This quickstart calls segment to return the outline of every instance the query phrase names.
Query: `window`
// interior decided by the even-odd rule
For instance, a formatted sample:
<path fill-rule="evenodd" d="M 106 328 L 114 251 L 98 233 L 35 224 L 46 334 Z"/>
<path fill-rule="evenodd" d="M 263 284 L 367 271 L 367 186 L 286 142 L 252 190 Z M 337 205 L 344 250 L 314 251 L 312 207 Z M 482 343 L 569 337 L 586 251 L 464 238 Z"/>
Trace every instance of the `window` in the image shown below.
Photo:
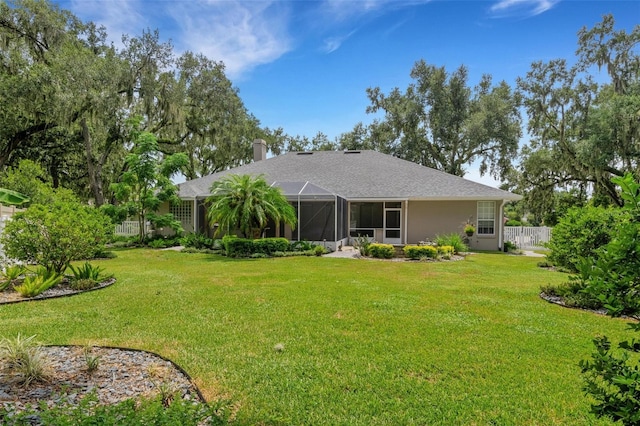
<path fill-rule="evenodd" d="M 478 201 L 478 213 L 477 234 L 482 235 L 493 235 L 495 232 L 495 201 Z"/>
<path fill-rule="evenodd" d="M 381 202 L 376 203 L 372 202 L 354 202 L 350 204 L 350 218 L 349 235 L 352 237 L 363 236 L 374 237 L 376 228 L 383 228 L 384 212 L 384 204 Z"/>
<path fill-rule="evenodd" d="M 191 231 L 193 228 L 192 206 L 193 202 L 191 201 L 184 201 L 184 200 L 179 203 L 170 206 L 170 212 L 175 217 L 173 218 L 181 222 L 183 228 L 187 231 Z"/>
<path fill-rule="evenodd" d="M 361 203 L 355 202 L 351 204 L 351 228 L 383 228 L 383 203 L 363 202 Z"/>

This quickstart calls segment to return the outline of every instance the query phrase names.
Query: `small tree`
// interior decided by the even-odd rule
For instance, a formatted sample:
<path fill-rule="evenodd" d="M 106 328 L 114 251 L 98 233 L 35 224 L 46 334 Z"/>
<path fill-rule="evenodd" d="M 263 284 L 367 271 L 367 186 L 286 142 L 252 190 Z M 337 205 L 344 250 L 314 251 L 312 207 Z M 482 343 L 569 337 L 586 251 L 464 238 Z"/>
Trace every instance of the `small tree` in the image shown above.
<path fill-rule="evenodd" d="M 218 224 L 216 235 L 222 230 L 227 231 L 239 230 L 245 237 L 253 239 L 261 236 L 269 220 L 273 220 L 278 227 L 281 221 L 295 227 L 297 220 L 295 209 L 288 202 L 279 188 L 269 186 L 262 176 L 255 178 L 249 175 L 229 175 L 215 182 L 211 188 L 211 196 L 206 200 L 209 204 L 207 218 L 211 224 Z"/>
<path fill-rule="evenodd" d="M 640 317 L 640 185 L 628 174 L 621 178 L 613 178 L 612 182 L 622 187 L 621 196 L 625 202 L 624 209 L 628 215 L 617 226 L 615 236 L 607 245 L 597 252 L 597 259 L 591 261 L 592 267 L 587 271 L 582 273 L 587 285 L 585 291 L 596 297 L 603 303 L 609 315 L 616 316 L 626 315 L 639 321 Z M 618 347 L 622 352 L 613 350 L 611 343 L 605 335 L 593 340 L 597 351 L 592 354 L 592 361 L 581 361 L 580 365 L 585 379 L 585 390 L 597 400 L 597 404 L 592 406 L 593 412 L 600 417 L 609 417 L 616 421 L 620 420 L 624 425 L 640 425 L 640 365 L 637 356 L 631 358 L 630 353 L 640 353 L 640 342 L 635 339 L 618 343 Z M 640 323 L 630 323 L 630 328 L 636 332 L 640 331 Z"/>
<path fill-rule="evenodd" d="M 34 263 L 44 266 L 47 270 L 62 274 L 66 269 L 71 261 L 91 258 L 103 249 L 107 238 L 113 231 L 110 220 L 98 210 L 75 201 L 59 200 L 47 205 L 37 204 L 30 207 L 25 211 L 15 214 L 12 219 L 6 223 L 5 230 L 0 240 L 4 247 L 7 257 L 25 262 Z"/>
<path fill-rule="evenodd" d="M 161 220 L 163 224 L 169 224 L 177 233 L 181 230 L 178 221 L 171 221 L 172 215 L 155 215 L 161 203 L 166 202 L 174 203 L 179 202 L 177 195 L 177 187 L 170 178 L 182 168 L 188 160 L 184 152 L 162 157 L 159 149 L 156 137 L 151 133 L 138 130 L 138 126 L 135 122 L 132 133 L 134 144 L 132 152 L 125 159 L 126 169 L 121 178 L 121 182 L 111 185 L 116 197 L 137 219 L 139 224 L 139 242 L 144 242 L 144 224 L 148 219 L 154 224 Z"/>

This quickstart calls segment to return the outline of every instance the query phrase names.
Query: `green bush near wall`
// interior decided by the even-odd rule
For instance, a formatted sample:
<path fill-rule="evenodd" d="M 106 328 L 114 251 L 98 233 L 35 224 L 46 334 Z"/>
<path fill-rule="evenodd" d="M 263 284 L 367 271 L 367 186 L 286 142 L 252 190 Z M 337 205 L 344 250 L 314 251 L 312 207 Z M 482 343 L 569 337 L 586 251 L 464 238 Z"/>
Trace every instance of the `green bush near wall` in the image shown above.
<path fill-rule="evenodd" d="M 452 256 L 455 252 L 455 248 L 452 246 L 446 245 L 442 245 L 444 246 L 437 246 L 437 251 L 438 255 L 445 256 Z"/>
<path fill-rule="evenodd" d="M 388 259 L 395 257 L 395 248 L 390 244 L 386 244 L 374 243 L 369 245 L 369 251 L 371 256 L 375 258 L 379 258 Z"/>
<path fill-rule="evenodd" d="M 291 246 L 289 242 L 286 238 L 266 238 L 253 240 L 231 236 L 224 236 L 222 241 L 226 256 L 231 257 L 249 257 L 256 254 L 270 256 L 277 252 L 287 252 L 291 250 Z"/>
<path fill-rule="evenodd" d="M 438 249 L 436 247 L 424 245 L 419 246 L 417 245 L 406 245 L 403 249 L 405 256 L 411 259 L 432 258 L 436 258 L 438 253 Z M 449 246 L 441 246 L 444 247 L 451 247 Z"/>
<path fill-rule="evenodd" d="M 289 242 L 286 238 L 265 238 L 253 240 L 253 253 L 260 253 L 268 255 L 271 255 L 276 252 L 284 252 L 289 251 L 291 246 Z"/>

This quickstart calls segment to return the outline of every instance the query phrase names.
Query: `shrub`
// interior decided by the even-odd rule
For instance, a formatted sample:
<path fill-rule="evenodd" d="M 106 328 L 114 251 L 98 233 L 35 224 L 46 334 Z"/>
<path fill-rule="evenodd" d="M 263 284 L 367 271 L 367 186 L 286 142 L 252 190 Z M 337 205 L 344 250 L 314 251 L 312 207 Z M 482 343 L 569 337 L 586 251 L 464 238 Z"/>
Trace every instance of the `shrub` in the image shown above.
<path fill-rule="evenodd" d="M 7 266 L 2 273 L 2 277 L 6 280 L 0 282 L 0 291 L 4 291 L 9 285 L 13 283 L 24 273 L 26 269 L 23 265 L 13 265 L 11 266 Z"/>
<path fill-rule="evenodd" d="M 316 256 L 320 256 L 324 255 L 326 251 L 325 248 L 319 245 L 314 248 L 314 252 Z"/>
<path fill-rule="evenodd" d="M 306 251 L 311 250 L 316 246 L 312 243 L 308 241 L 296 241 L 292 243 L 291 243 L 290 247 L 292 251 L 298 252 L 302 252 Z M 281 250 L 284 251 L 288 251 L 286 250 Z"/>
<path fill-rule="evenodd" d="M 454 233 L 451 234 L 439 235 L 435 237 L 435 242 L 437 246 L 452 246 L 454 249 L 454 254 L 468 251 L 468 246 L 465 244 L 461 235 Z"/>
<path fill-rule="evenodd" d="M 375 258 L 380 258 L 389 259 L 395 257 L 395 249 L 393 245 L 387 244 L 374 243 L 369 245 L 369 251 L 371 256 Z"/>
<path fill-rule="evenodd" d="M 162 239 L 153 239 L 155 240 L 150 240 L 147 244 L 150 248 L 157 249 L 162 249 L 168 247 L 167 242 Z"/>
<path fill-rule="evenodd" d="M 504 241 L 504 248 L 505 252 L 516 252 L 518 249 L 516 244 L 510 241 Z"/>
<path fill-rule="evenodd" d="M 598 299 L 604 306 L 610 316 L 628 315 L 638 320 L 640 316 L 640 186 L 629 173 L 623 177 L 612 178 L 612 182 L 621 187 L 621 196 L 625 203 L 617 225 L 613 231 L 611 240 L 604 247 L 595 250 L 595 258 L 580 259 L 577 267 L 579 275 L 573 279 L 586 285 L 584 292 Z M 617 347 L 624 352 L 612 351 L 610 340 L 605 336 L 593 339 L 596 350 L 592 355 L 592 361 L 581 361 L 580 365 L 585 384 L 584 390 L 598 401 L 592 407 L 592 411 L 599 417 L 608 417 L 625 425 L 640 425 L 640 362 L 638 356 L 640 352 L 640 341 L 633 339 L 619 342 Z M 629 323 L 630 329 L 640 333 L 640 322 Z"/>
<path fill-rule="evenodd" d="M 243 238 L 233 237 L 229 237 L 225 236 L 223 239 L 223 243 L 225 248 L 225 254 L 230 257 L 246 257 L 250 256 L 253 252 L 253 244 L 252 240 Z"/>
<path fill-rule="evenodd" d="M 446 256 L 448 257 L 452 256 L 455 252 L 455 250 L 453 246 L 448 245 L 444 245 L 442 246 L 437 246 L 437 251 L 438 255 Z"/>
<path fill-rule="evenodd" d="M 74 267 L 73 264 L 69 266 L 76 280 L 85 279 L 90 279 L 96 281 L 100 281 L 103 272 L 103 268 L 96 266 L 91 265 L 89 262 L 85 262 L 83 266 Z"/>
<path fill-rule="evenodd" d="M 152 399 L 128 400 L 112 405 L 98 405 L 97 396 L 93 393 L 81 398 L 79 402 L 62 400 L 52 408 L 42 404 L 39 409 L 30 406 L 23 412 L 12 412 L 13 408 L 6 408 L 0 409 L 0 418 L 11 419 L 15 425 L 32 424 L 33 418 L 39 418 L 41 424 L 54 425 L 149 425 L 165 426 L 182 425 L 186 426 L 207 425 L 228 425 L 232 412 L 230 403 L 224 401 L 205 403 L 182 399 L 179 395 L 169 398 L 164 398 L 160 395 Z"/>
<path fill-rule="evenodd" d="M 439 250 L 435 247 L 426 245 L 408 245 L 403 248 L 404 255 L 411 259 L 435 258 Z"/>
<path fill-rule="evenodd" d="M 257 253 L 261 253 L 265 254 L 270 255 L 277 251 L 287 251 L 290 249 L 290 245 L 289 241 L 285 238 L 263 238 L 259 239 L 253 240 L 253 252 Z"/>
<path fill-rule="evenodd" d="M 5 267 L 5 268 L 2 274 L 7 280 L 12 281 L 16 280 L 17 279 L 22 275 L 25 273 L 26 269 L 23 265 L 16 264 L 16 265 L 9 266 Z"/>
<path fill-rule="evenodd" d="M 622 425 L 633 426 L 640 424 L 640 381 L 637 357 L 634 366 L 629 353 L 640 353 L 640 343 L 636 340 L 619 342 L 618 347 L 624 351 L 620 353 L 612 350 L 611 343 L 605 335 L 592 340 L 597 350 L 592 354 L 592 361 L 581 360 L 579 364 L 585 383 L 584 389 L 599 402 L 592 406 L 592 412 L 599 417 L 610 417 L 614 422 L 621 421 Z M 631 323 L 631 328 L 640 331 L 640 325 Z"/>
<path fill-rule="evenodd" d="M 23 212 L 17 213 L 11 221 L 7 222 L 4 233 L 0 238 L 0 242 L 4 245 L 6 255 L 10 258 L 29 263 L 35 263 L 61 274 L 68 266 L 70 261 L 93 258 L 96 253 L 103 250 L 108 234 L 112 230 L 112 226 L 108 218 L 98 210 L 72 201 L 57 201 L 47 205 L 33 205 Z"/>
<path fill-rule="evenodd" d="M 62 277 L 58 275 L 50 276 L 48 278 L 42 275 L 32 275 L 25 278 L 22 284 L 14 287 L 15 290 L 22 296 L 26 298 L 34 297 L 38 295 L 60 283 Z"/>
<path fill-rule="evenodd" d="M 615 225 L 621 214 L 620 210 L 589 206 L 581 208 L 571 208 L 553 229 L 551 240 L 547 245 L 550 250 L 547 258 L 557 266 L 576 272 L 578 259 L 583 258 L 593 257 L 597 249 L 607 244 L 611 240 Z"/>
<path fill-rule="evenodd" d="M 117 256 L 114 252 L 105 250 L 100 250 L 94 254 L 93 259 L 112 259 L 117 257 Z"/>
<path fill-rule="evenodd" d="M 74 279 L 70 281 L 69 286 L 71 289 L 79 291 L 86 290 L 93 288 L 97 285 L 97 281 L 92 279 L 84 278 L 86 279 Z"/>
<path fill-rule="evenodd" d="M 373 239 L 365 235 L 359 235 L 354 239 L 354 245 L 359 251 L 360 255 L 365 256 L 369 256 L 370 252 L 369 250 L 372 243 Z"/>
<path fill-rule="evenodd" d="M 586 292 L 585 293 L 586 284 L 584 281 L 570 277 L 569 281 L 556 285 L 548 285 L 540 287 L 542 292 L 550 296 L 561 297 L 566 306 L 587 309 L 599 309 L 603 307 L 602 302 L 595 297 Z"/>
<path fill-rule="evenodd" d="M 191 233 L 186 235 L 180 239 L 180 244 L 185 247 L 191 247 L 197 249 L 214 249 L 216 244 L 214 239 L 212 239 L 203 234 L 199 233 Z"/>

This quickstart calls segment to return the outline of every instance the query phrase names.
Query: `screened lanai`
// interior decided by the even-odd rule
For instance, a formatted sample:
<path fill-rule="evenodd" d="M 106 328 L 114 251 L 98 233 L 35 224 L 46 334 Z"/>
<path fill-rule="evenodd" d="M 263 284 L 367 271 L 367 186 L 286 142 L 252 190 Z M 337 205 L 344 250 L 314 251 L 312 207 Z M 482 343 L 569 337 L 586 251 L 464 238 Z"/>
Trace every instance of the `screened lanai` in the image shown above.
<path fill-rule="evenodd" d="M 328 242 L 332 245 L 348 237 L 347 202 L 343 197 L 309 182 L 284 182 L 276 181 L 271 185 L 280 188 L 287 199 L 296 210 L 298 221 L 296 228 L 292 230 L 282 224 L 280 230 L 267 230 L 267 236 L 283 236 L 295 241 Z"/>

